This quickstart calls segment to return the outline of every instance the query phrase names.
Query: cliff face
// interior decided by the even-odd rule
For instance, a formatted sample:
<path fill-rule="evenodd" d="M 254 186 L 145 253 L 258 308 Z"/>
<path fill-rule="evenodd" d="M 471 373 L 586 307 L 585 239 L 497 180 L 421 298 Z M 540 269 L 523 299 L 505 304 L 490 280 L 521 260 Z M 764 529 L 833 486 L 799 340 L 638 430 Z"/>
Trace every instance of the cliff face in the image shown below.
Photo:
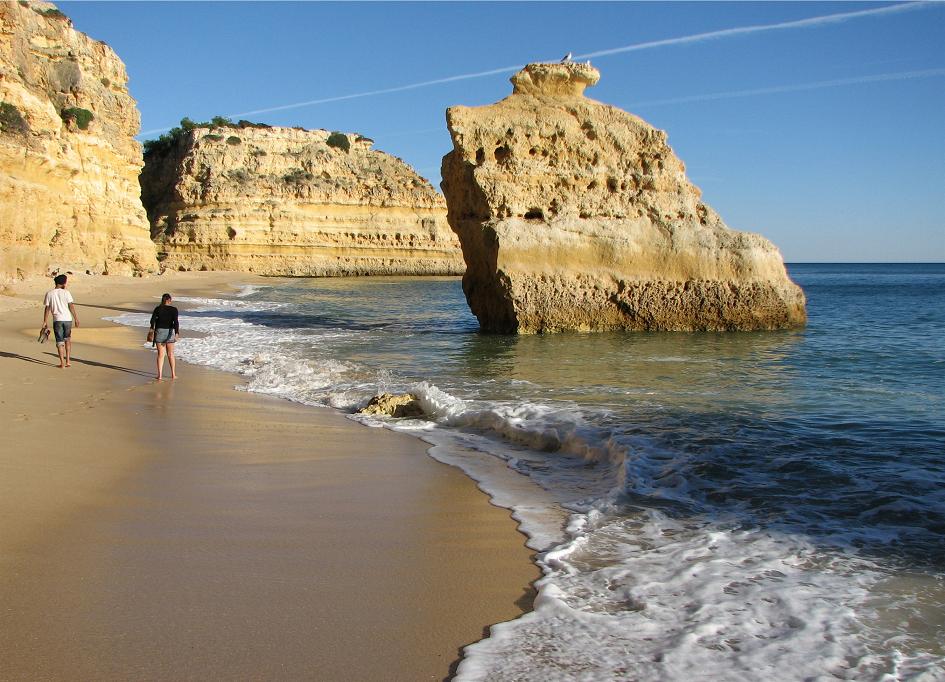
<path fill-rule="evenodd" d="M 459 236 L 467 268 L 463 283 L 468 303 L 485 331 L 510 332 L 625 329 L 694 330 L 768 329 L 805 324 L 805 301 L 802 291 L 788 278 L 779 251 L 762 236 L 733 231 L 701 199 L 701 193 L 685 176 L 685 167 L 666 143 L 666 134 L 633 115 L 583 97 L 583 90 L 599 80 L 599 72 L 588 64 L 531 64 L 512 78 L 513 94 L 492 106 L 449 108 L 446 118 L 455 148 L 443 158 L 443 188 L 448 204 L 450 225 Z"/>
<path fill-rule="evenodd" d="M 73 29 L 70 21 L 48 2 L 0 2 L 0 278 L 44 274 L 52 269 L 130 274 L 156 269 L 155 250 L 149 235 L 138 182 L 142 159 L 140 146 L 133 138 L 139 131 L 139 113 L 127 90 L 124 65 L 109 47 Z"/>
<path fill-rule="evenodd" d="M 141 179 L 142 195 L 163 265 L 173 269 L 232 269 L 270 275 L 319 276 L 387 274 L 459 274 L 464 269 L 458 241 L 447 225 L 444 199 L 423 179 L 398 158 L 370 149 L 371 141 L 360 136 L 317 130 L 245 126 L 241 127 L 195 128 L 183 134 L 174 144 L 149 152 Z"/>

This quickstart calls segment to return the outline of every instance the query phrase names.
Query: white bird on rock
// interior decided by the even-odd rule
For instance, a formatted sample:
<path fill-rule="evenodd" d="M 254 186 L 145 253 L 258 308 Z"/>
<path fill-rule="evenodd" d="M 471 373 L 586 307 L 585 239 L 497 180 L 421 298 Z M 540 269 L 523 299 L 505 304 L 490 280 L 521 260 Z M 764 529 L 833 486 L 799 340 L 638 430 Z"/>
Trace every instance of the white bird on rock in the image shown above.
<path fill-rule="evenodd" d="M 568 52 L 561 60 L 561 63 L 570 63 L 572 60 L 572 52 Z"/>

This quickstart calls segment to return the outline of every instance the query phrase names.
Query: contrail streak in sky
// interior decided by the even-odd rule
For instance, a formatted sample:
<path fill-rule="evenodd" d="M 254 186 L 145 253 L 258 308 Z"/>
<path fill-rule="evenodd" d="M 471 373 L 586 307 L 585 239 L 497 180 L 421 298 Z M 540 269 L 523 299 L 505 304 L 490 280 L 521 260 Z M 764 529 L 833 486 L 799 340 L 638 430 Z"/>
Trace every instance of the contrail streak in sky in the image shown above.
<path fill-rule="evenodd" d="M 779 23 L 731 28 L 679 37 L 639 43 L 577 55 L 574 60 L 587 59 L 668 46 L 692 44 L 764 32 L 803 28 L 811 28 L 840 23 L 865 17 L 891 14 L 918 9 L 923 9 L 936 4 L 935 2 L 922 1 L 885 6 L 880 8 L 841 13 Z M 321 104 L 400 92 L 442 84 L 518 71 L 526 65 L 520 64 L 490 70 L 447 77 L 387 88 L 317 99 L 226 115 L 229 119 L 311 106 Z M 141 131 L 140 135 L 150 135 L 169 131 L 170 127 Z"/>
<path fill-rule="evenodd" d="M 798 20 L 770 24 L 731 28 L 674 38 L 653 41 L 577 55 L 574 60 L 598 57 L 665 46 L 689 44 L 763 32 L 800 28 L 808 28 L 840 23 L 863 17 L 897 13 L 909 10 L 926 8 L 934 4 L 933 2 L 911 2 L 872 9 L 814 17 Z"/>
<path fill-rule="evenodd" d="M 831 80 L 803 84 L 775 86 L 763 88 L 698 95 L 635 103 L 631 104 L 633 108 L 714 100 L 768 94 L 773 94 L 865 83 L 887 81 L 893 81 L 945 76 L 945 68 L 874 75 Z"/>

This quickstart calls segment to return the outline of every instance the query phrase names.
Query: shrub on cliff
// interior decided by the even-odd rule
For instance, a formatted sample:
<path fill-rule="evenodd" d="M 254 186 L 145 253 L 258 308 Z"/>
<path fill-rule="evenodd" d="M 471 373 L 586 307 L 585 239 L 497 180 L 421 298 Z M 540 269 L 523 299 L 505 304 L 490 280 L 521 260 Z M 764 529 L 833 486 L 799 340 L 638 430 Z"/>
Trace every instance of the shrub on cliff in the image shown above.
<path fill-rule="evenodd" d="M 241 144 L 242 140 L 238 136 L 234 136 L 230 135 L 232 136 L 227 137 L 226 141 L 229 145 L 233 145 L 233 146 Z"/>
<path fill-rule="evenodd" d="M 238 183 L 248 183 L 254 178 L 251 172 L 244 168 L 237 168 L 226 173 L 228 178 Z"/>
<path fill-rule="evenodd" d="M 61 118 L 65 121 L 74 121 L 75 125 L 81 130 L 87 130 L 90 123 L 94 117 L 93 113 L 86 109 L 73 107 L 61 110 Z"/>
<path fill-rule="evenodd" d="M 48 8 L 46 9 L 34 8 L 34 12 L 48 18 L 70 21 L 68 17 L 61 10 L 54 8 Z"/>
<path fill-rule="evenodd" d="M 330 134 L 326 142 L 328 146 L 341 149 L 347 153 L 350 149 L 351 143 L 347 136 L 343 133 L 336 131 Z"/>
<path fill-rule="evenodd" d="M 187 116 L 181 119 L 179 127 L 175 127 L 155 140 L 148 140 L 143 143 L 145 157 L 154 154 L 162 155 L 170 151 L 185 134 L 197 128 L 208 128 L 212 130 L 223 128 L 237 129 L 252 128 L 271 128 L 268 124 L 256 123 L 241 119 L 237 124 L 224 116 L 215 116 L 210 121 L 202 122 L 195 122 Z M 229 144 L 239 144 L 241 139 L 233 135 L 226 139 Z M 212 139 L 222 139 L 222 136 L 208 136 Z"/>
<path fill-rule="evenodd" d="M 287 183 L 292 184 L 303 184 L 304 182 L 313 180 L 315 175 L 300 168 L 294 168 L 287 174 L 283 176 L 283 180 Z"/>
<path fill-rule="evenodd" d="M 15 106 L 6 102 L 0 102 L 0 132 L 12 134 L 26 134 L 29 130 L 29 125 Z"/>

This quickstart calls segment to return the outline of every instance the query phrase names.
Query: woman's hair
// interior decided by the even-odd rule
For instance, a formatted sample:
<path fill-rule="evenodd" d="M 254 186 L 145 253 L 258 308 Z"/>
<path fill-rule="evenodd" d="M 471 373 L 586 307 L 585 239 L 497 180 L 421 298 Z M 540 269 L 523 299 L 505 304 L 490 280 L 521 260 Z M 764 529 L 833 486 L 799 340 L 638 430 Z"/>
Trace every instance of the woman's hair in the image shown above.
<path fill-rule="evenodd" d="M 167 303 L 168 301 L 172 300 L 172 296 L 168 293 L 164 293 L 162 296 L 161 300 L 161 304 L 163 305 Z"/>

